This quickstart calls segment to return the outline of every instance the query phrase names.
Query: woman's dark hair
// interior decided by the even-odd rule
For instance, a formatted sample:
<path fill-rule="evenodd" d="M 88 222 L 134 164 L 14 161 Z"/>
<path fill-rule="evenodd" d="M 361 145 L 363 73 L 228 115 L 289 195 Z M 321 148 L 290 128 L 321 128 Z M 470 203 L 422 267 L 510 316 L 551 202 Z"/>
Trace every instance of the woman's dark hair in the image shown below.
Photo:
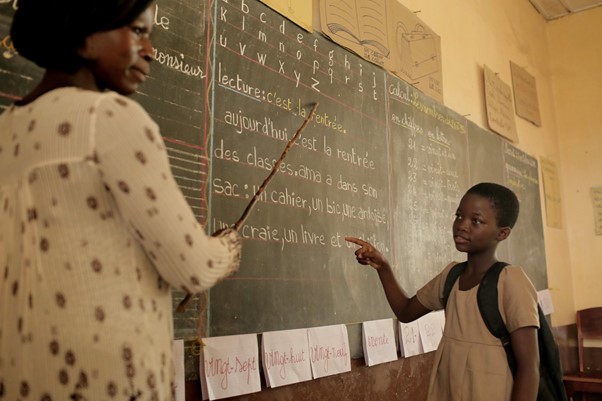
<path fill-rule="evenodd" d="M 15 48 L 24 57 L 32 61 L 42 68 L 71 72 L 75 71 L 83 65 L 84 61 L 78 54 L 79 47 L 83 45 L 86 37 L 96 32 L 112 30 L 127 25 L 136 19 L 148 6 L 153 0 L 20 0 L 12 22 L 10 35 Z"/>
<path fill-rule="evenodd" d="M 495 183 L 479 183 L 470 188 L 467 192 L 467 194 L 475 194 L 490 199 L 496 212 L 497 225 L 500 227 L 508 227 L 513 228 L 518 218 L 520 206 L 519 205 L 519 200 L 513 191 L 506 187 Z"/>

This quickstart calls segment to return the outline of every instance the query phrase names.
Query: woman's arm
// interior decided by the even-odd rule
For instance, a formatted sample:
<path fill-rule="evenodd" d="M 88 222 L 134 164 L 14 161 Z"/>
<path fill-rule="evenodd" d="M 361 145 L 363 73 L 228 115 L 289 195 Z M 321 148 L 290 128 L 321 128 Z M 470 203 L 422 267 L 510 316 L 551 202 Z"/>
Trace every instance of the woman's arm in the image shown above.
<path fill-rule="evenodd" d="M 215 236 L 209 237 L 189 206 L 173 176 L 164 143 L 157 126 L 146 112 L 135 102 L 115 94 L 106 94 L 98 106 L 95 137 L 95 160 L 103 180 L 116 201 L 123 223 L 142 246 L 164 280 L 176 287 L 192 293 L 199 292 L 211 287 L 219 280 L 235 272 L 240 265 L 241 238 L 237 231 L 229 229 Z"/>

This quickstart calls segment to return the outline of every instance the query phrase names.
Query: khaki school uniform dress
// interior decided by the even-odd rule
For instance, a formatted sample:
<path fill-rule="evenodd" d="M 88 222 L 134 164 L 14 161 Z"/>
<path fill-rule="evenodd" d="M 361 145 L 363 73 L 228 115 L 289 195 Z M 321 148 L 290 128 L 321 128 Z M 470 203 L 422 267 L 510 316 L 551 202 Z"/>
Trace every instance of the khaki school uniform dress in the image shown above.
<path fill-rule="evenodd" d="M 27 106 L 8 108 L 0 118 L 0 399 L 47 401 L 89 400 L 171 400 L 173 378 L 172 345 L 173 332 L 171 286 L 194 292 L 202 291 L 236 270 L 240 262 L 240 238 L 235 232 L 216 238 L 208 237 L 183 197 L 171 173 L 166 150 L 157 126 L 136 102 L 112 92 L 100 93 L 71 88 L 62 88 L 47 93 Z"/>
<path fill-rule="evenodd" d="M 457 279 L 449 297 L 446 312 L 446 322 L 442 339 L 435 355 L 435 360 L 431 376 L 427 401 L 509 401 L 511 396 L 513 380 L 501 342 L 489 332 L 479 312 L 477 301 L 478 285 L 467 291 L 460 291 Z M 501 314 L 510 333 L 521 327 L 533 326 L 539 327 L 536 290 L 522 269 L 517 266 L 507 266 L 500 274 L 498 285 L 498 301 Z M 438 275 L 417 292 L 417 297 L 421 304 L 432 310 L 443 309 L 442 300 L 444 283 L 448 273 L 455 263 L 451 263 Z"/>

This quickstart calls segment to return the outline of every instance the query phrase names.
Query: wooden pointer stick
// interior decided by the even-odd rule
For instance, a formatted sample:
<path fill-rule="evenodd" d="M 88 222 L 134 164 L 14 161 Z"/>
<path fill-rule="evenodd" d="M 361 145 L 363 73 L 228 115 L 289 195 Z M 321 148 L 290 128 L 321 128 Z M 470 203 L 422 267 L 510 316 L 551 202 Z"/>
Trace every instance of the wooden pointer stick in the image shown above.
<path fill-rule="evenodd" d="M 293 137 L 289 140 L 280 157 L 274 165 L 270 173 L 259 188 L 243 212 L 239 220 L 231 227 L 237 230 L 243 225 L 253 207 L 267 186 L 270 181 L 276 173 L 280 165 L 286 156 L 288 152 L 303 131 L 313 115 L 319 103 L 315 102 L 313 106 L 306 118 Z M 189 292 L 176 308 L 177 313 L 183 312 L 192 295 Z"/>
<path fill-rule="evenodd" d="M 256 192 L 254 196 L 249 203 L 238 221 L 232 226 L 236 231 L 243 225 L 251 210 L 277 171 L 280 165 L 286 156 L 288 152 L 308 123 L 317 107 L 319 103 L 314 103 L 313 107 L 308 115 L 293 137 L 289 140 L 280 157 L 276 162 L 270 173 Z"/>

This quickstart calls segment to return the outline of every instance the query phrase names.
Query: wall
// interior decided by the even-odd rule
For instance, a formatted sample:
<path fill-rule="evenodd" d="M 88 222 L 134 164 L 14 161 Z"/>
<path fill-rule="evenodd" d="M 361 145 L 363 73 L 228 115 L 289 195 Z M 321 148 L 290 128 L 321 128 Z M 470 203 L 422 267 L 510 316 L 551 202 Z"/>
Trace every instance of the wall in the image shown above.
<path fill-rule="evenodd" d="M 599 39 L 602 35 L 602 8 L 596 8 L 570 17 L 557 20 L 548 24 L 549 41 L 551 50 L 550 69 L 554 89 L 553 96 L 557 112 L 556 119 L 559 135 L 561 174 L 564 190 L 564 213 L 570 251 L 569 264 L 571 270 L 574 292 L 574 306 L 576 310 L 594 306 L 602 305 L 599 285 L 602 272 L 602 236 L 594 236 L 593 214 L 590 187 L 602 185 L 602 115 L 599 110 L 602 103 L 602 45 Z"/>
<path fill-rule="evenodd" d="M 527 0 L 475 0 L 459 2 L 442 2 L 415 0 L 404 0 L 400 2 L 413 11 L 441 36 L 445 105 L 462 114 L 470 114 L 469 118 L 480 126 L 487 128 L 482 74 L 482 64 L 489 66 L 507 83 L 511 84 L 509 60 L 525 68 L 536 79 L 542 123 L 540 128 L 517 116 L 516 120 L 519 139 L 517 146 L 538 159 L 545 157 L 556 162 L 560 174 L 563 221 L 563 229 L 544 227 L 549 284 L 555 308 L 551 323 L 556 326 L 574 323 L 576 309 L 602 304 L 595 294 L 602 275 L 602 237 L 594 237 L 593 214 L 589 191 L 590 186 L 602 185 L 600 174 L 602 161 L 597 155 L 600 148 L 602 123 L 599 112 L 593 110 L 601 101 L 601 72 L 602 54 L 599 39 L 602 29 L 602 8 L 594 9 L 547 23 Z"/>

